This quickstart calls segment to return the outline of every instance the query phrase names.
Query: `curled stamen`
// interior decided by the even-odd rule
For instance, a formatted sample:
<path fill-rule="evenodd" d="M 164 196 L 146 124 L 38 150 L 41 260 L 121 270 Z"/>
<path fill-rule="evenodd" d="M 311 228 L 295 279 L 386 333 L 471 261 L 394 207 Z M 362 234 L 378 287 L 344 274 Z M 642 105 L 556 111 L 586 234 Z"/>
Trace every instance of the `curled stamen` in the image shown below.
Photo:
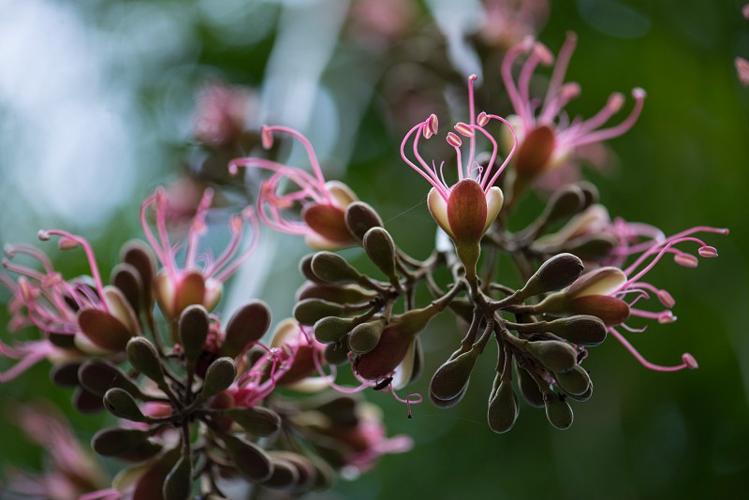
<path fill-rule="evenodd" d="M 682 355 L 682 364 L 671 366 L 658 365 L 647 360 L 635 347 L 624 338 L 624 336 L 613 327 L 609 327 L 608 330 L 611 335 L 619 341 L 642 366 L 653 371 L 660 372 L 674 372 L 686 369 L 696 369 L 698 365 L 694 357 L 687 353 Z"/>

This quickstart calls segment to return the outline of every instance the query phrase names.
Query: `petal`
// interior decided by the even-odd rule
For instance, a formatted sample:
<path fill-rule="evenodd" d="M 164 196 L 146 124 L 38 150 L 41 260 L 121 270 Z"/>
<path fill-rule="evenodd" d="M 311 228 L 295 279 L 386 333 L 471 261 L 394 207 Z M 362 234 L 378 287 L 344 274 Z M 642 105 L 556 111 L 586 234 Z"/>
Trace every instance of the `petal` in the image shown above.
<path fill-rule="evenodd" d="M 486 222 L 483 231 L 486 232 L 499 214 L 503 205 L 504 200 L 504 196 L 502 191 L 499 187 L 493 186 L 488 191 L 485 196 L 487 205 L 487 211 Z"/>
<path fill-rule="evenodd" d="M 571 298 L 577 298 L 592 295 L 609 295 L 613 293 L 627 281 L 627 276 L 620 269 L 612 267 L 603 267 L 587 273 L 582 276 L 565 290 L 565 295 Z"/>
<path fill-rule="evenodd" d="M 452 187 L 447 204 L 448 221 L 456 240 L 460 242 L 478 242 L 483 234 L 488 212 L 486 195 L 477 181 L 470 179 L 464 179 Z"/>
<path fill-rule="evenodd" d="M 429 192 L 427 199 L 427 206 L 432 217 L 439 226 L 452 238 L 454 236 L 450 228 L 447 212 L 447 203 L 436 189 L 432 188 Z"/>

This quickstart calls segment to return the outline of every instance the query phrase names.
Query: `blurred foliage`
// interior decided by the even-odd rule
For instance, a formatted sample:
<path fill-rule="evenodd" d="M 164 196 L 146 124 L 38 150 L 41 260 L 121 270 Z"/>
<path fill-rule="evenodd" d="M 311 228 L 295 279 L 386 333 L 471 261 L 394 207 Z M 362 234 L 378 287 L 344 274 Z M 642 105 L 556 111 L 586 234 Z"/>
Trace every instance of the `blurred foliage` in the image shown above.
<path fill-rule="evenodd" d="M 654 272 L 654 280 L 675 292 L 679 322 L 655 327 L 634 340 L 651 360 L 675 361 L 684 352 L 692 352 L 700 362 L 700 370 L 668 374 L 645 371 L 615 342 L 605 343 L 587 365 L 597 379 L 593 400 L 577 408 L 575 425 L 565 433 L 550 428 L 541 411 L 522 406 L 523 416 L 510 434 L 494 435 L 485 427 L 486 396 L 492 375 L 491 359 L 484 359 L 461 405 L 445 412 L 426 403 L 415 408 L 414 419 L 406 419 L 406 410 L 385 394 L 367 395 L 384 407 L 390 432 L 412 434 L 417 446 L 408 454 L 387 457 L 372 471 L 354 482 L 340 481 L 331 495 L 362 499 L 389 498 L 743 498 L 749 475 L 749 317 L 748 308 L 749 224 L 743 202 L 749 182 L 749 89 L 740 87 L 733 69 L 733 56 L 749 54 L 749 24 L 740 16 L 740 2 L 660 1 L 627 2 L 647 21 L 642 33 L 615 38 L 600 27 L 619 26 L 616 16 L 594 23 L 589 1 L 554 1 L 550 18 L 539 38 L 556 50 L 568 29 L 579 33 L 578 49 L 570 67 L 570 78 L 581 83 L 584 94 L 569 108 L 586 116 L 596 112 L 611 91 L 641 86 L 649 92 L 644 112 L 633 131 L 610 143 L 618 158 L 618 167 L 606 173 L 590 172 L 612 214 L 657 225 L 668 234 L 699 223 L 730 227 L 733 235 L 715 242 L 722 256 L 690 272 L 667 263 Z M 365 113 L 344 181 L 381 212 L 395 238 L 412 254 L 425 257 L 432 244 L 435 229 L 424 204 L 426 185 L 400 162 L 397 150 L 401 131 L 390 128 L 379 111 L 376 97 Z M 50 384 L 44 363 L 10 384 L 0 386 L 0 428 L 4 429 L 0 466 L 39 468 L 41 455 L 9 423 L 6 416 L 19 401 L 52 398 L 73 421 L 77 434 L 86 441 L 106 416 L 81 416 L 72 411 L 68 395 Z M 199 43 L 198 66 L 235 84 L 259 85 L 273 42 L 272 34 L 250 47 L 226 44 L 209 26 L 190 26 Z M 137 234 L 137 198 L 92 237 L 106 276 L 122 242 Z M 445 358 L 461 332 L 447 319 L 425 334 L 428 374 Z M 276 281 L 268 296 L 290 295 L 301 279 L 289 283 Z M 143 90 L 143 112 L 160 105 L 163 94 Z M 82 272 L 74 256 L 59 259 L 64 272 Z M 149 177 L 153 183 L 175 175 L 168 165 Z M 498 75 L 485 75 L 484 85 L 502 93 Z M 424 393 L 428 379 L 422 377 L 412 389 Z M 165 146 L 176 169 L 179 153 Z M 532 200 L 521 208 L 530 214 L 539 204 Z M 289 313 L 275 308 L 275 320 Z M 614 1 L 595 3 L 602 10 Z M 152 76 L 158 90 L 159 72 Z"/>

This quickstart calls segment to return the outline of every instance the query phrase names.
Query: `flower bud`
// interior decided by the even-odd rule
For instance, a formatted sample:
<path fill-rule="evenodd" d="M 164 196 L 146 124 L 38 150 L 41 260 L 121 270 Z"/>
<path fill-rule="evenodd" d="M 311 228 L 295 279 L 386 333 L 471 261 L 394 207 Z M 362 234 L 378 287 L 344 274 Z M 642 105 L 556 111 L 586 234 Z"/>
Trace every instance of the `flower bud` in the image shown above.
<path fill-rule="evenodd" d="M 536 272 L 530 278 L 523 287 L 517 294 L 522 297 L 528 297 L 551 291 L 558 290 L 573 283 L 580 275 L 584 268 L 582 261 L 577 257 L 568 253 L 563 253 L 550 258 L 543 263 Z"/>
<path fill-rule="evenodd" d="M 559 386 L 566 393 L 574 395 L 582 395 L 588 390 L 591 384 L 590 376 L 586 370 L 578 365 L 566 372 L 560 373 L 556 373 L 555 376 Z"/>
<path fill-rule="evenodd" d="M 582 189 L 577 184 L 568 184 L 559 189 L 552 194 L 547 203 L 544 212 L 539 218 L 546 224 L 571 217 L 584 208 L 585 196 Z"/>
<path fill-rule="evenodd" d="M 380 217 L 374 209 L 369 205 L 363 202 L 357 201 L 349 205 L 346 210 L 345 217 L 346 224 L 351 233 L 361 240 L 369 229 L 376 227 L 382 227 L 383 223 Z"/>
<path fill-rule="evenodd" d="M 527 370 L 518 366 L 517 370 L 518 376 L 518 384 L 521 394 L 528 404 L 533 407 L 538 408 L 544 407 L 544 396 L 536 381 Z"/>
<path fill-rule="evenodd" d="M 232 419 L 246 431 L 254 436 L 263 437 L 269 436 L 275 434 L 281 427 L 281 417 L 275 412 L 266 408 L 257 406 L 248 408 L 231 408 L 224 413 Z"/>
<path fill-rule="evenodd" d="M 300 301 L 306 299 L 319 299 L 340 304 L 346 304 L 366 302 L 371 300 L 377 296 L 377 293 L 365 289 L 357 285 L 332 285 L 307 282 L 297 292 L 297 300 Z"/>
<path fill-rule="evenodd" d="M 127 353 L 128 359 L 135 369 L 160 385 L 165 384 L 163 369 L 156 350 L 152 343 L 143 337 L 135 337 L 128 342 L 127 347 Z"/>
<path fill-rule="evenodd" d="M 225 336 L 222 343 L 220 351 L 221 355 L 235 358 L 244 353 L 255 343 L 260 340 L 269 328 L 271 320 L 271 315 L 268 307 L 263 301 L 251 301 L 240 308 L 230 319 L 225 330 Z"/>
<path fill-rule="evenodd" d="M 345 310 L 344 307 L 339 304 L 317 299 L 306 299 L 297 303 L 293 312 L 294 318 L 300 323 L 304 325 L 312 325 L 323 318 L 332 316 L 334 317 L 343 314 Z"/>
<path fill-rule="evenodd" d="M 134 311 L 136 312 L 140 311 L 144 304 L 143 291 L 143 286 L 140 275 L 137 269 L 131 265 L 126 263 L 120 263 L 113 268 L 112 272 L 111 283 L 121 291 Z"/>
<path fill-rule="evenodd" d="M 72 401 L 75 408 L 82 414 L 94 414 L 99 412 L 104 408 L 103 405 L 102 398 L 88 391 L 82 387 L 77 387 L 74 393 Z"/>
<path fill-rule="evenodd" d="M 479 353 L 477 349 L 473 349 L 459 354 L 446 362 L 435 371 L 430 383 L 430 395 L 433 400 L 436 399 L 444 401 L 454 399 L 464 391 L 469 382 L 470 376 L 473 369 Z"/>
<path fill-rule="evenodd" d="M 233 464 L 239 471 L 243 475 L 253 482 L 261 482 L 270 478 L 273 471 L 273 467 L 270 458 L 267 453 L 256 445 L 231 435 L 223 435 L 222 439 L 231 458 Z"/>
<path fill-rule="evenodd" d="M 312 260 L 315 254 L 310 254 L 305 256 L 300 260 L 299 265 L 299 269 L 301 273 L 306 279 L 315 283 L 324 283 L 318 276 L 316 276 L 312 270 L 311 265 Z"/>
<path fill-rule="evenodd" d="M 311 269 L 315 276 L 327 283 L 354 283 L 359 281 L 363 276 L 344 259 L 344 258 L 337 254 L 330 252 L 319 252 L 313 256 L 311 263 Z"/>
<path fill-rule="evenodd" d="M 393 282 L 397 282 L 396 267 L 396 253 L 395 244 L 390 234 L 384 228 L 378 227 L 374 227 L 367 231 L 364 236 L 362 243 L 365 251 L 370 260 Z"/>
<path fill-rule="evenodd" d="M 115 457 L 135 461 L 141 461 L 153 456 L 161 450 L 161 446 L 148 440 L 150 434 L 146 431 L 134 429 L 107 428 L 101 430 L 94 435 L 91 442 L 91 446 L 97 454 L 108 457 Z"/>
<path fill-rule="evenodd" d="M 352 329 L 348 340 L 348 344 L 352 352 L 356 354 L 366 354 L 375 348 L 379 341 L 385 326 L 385 322 L 382 318 L 376 320 L 362 323 L 356 326 Z"/>
<path fill-rule="evenodd" d="M 339 365 L 348 361 L 349 348 L 346 342 L 344 341 L 329 344 L 325 347 L 324 358 L 327 363 L 334 365 Z"/>
<path fill-rule="evenodd" d="M 280 490 L 287 490 L 293 488 L 299 479 L 299 475 L 295 466 L 291 463 L 283 458 L 273 456 L 271 457 L 272 467 L 272 472 L 270 477 L 261 484 L 265 487 Z"/>
<path fill-rule="evenodd" d="M 154 292 L 160 308 L 166 317 L 170 319 L 178 317 L 186 307 L 197 304 L 202 305 L 209 311 L 213 309 L 219 301 L 222 293 L 222 285 L 214 280 L 206 281 L 201 273 L 197 271 L 190 271 L 176 279 L 171 278 L 168 273 L 162 271 L 155 278 Z"/>
<path fill-rule="evenodd" d="M 219 393 L 229 388 L 233 382 L 236 376 L 236 371 L 233 360 L 228 357 L 223 357 L 215 360 L 207 369 L 200 395 L 201 398 L 206 399 Z"/>
<path fill-rule="evenodd" d="M 164 500 L 186 500 L 191 497 L 192 483 L 192 467 L 190 454 L 183 454 L 167 475 L 163 484 L 162 495 Z"/>
<path fill-rule="evenodd" d="M 155 259 L 149 247 L 141 241 L 137 240 L 131 240 L 123 246 L 120 255 L 121 261 L 130 265 L 137 270 L 141 285 L 143 304 L 147 309 L 152 305 L 152 288 L 156 272 Z"/>
<path fill-rule="evenodd" d="M 325 203 L 315 203 L 305 206 L 302 212 L 302 218 L 309 228 L 322 237 L 336 246 L 343 245 L 347 245 L 353 243 L 353 238 L 345 223 L 344 211 L 337 206 Z M 323 245 L 313 244 L 309 246 L 318 248 Z M 308 240 L 308 243 L 316 241 L 314 240 Z"/>
<path fill-rule="evenodd" d="M 581 237 L 569 242 L 569 244 L 565 245 L 565 250 L 577 256 L 583 260 L 589 262 L 594 262 L 609 256 L 618 243 L 616 239 L 612 236 L 604 235 L 592 235 L 594 236 Z"/>
<path fill-rule="evenodd" d="M 335 342 L 343 338 L 353 328 L 357 321 L 357 318 L 342 318 L 334 316 L 328 316 L 316 321 L 313 328 L 315 337 L 320 343 L 328 343 Z"/>
<path fill-rule="evenodd" d="M 572 343 L 585 346 L 594 346 L 599 345 L 605 340 L 607 333 L 606 326 L 598 317 L 589 315 L 578 315 L 565 318 L 560 318 L 544 324 L 544 329 L 557 335 L 567 340 Z"/>
<path fill-rule="evenodd" d="M 573 313 L 591 315 L 598 317 L 607 325 L 611 326 L 623 323 L 629 317 L 630 313 L 629 306 L 622 300 L 612 297 L 604 295 L 590 295 L 573 299 L 568 302 L 568 310 Z"/>
<path fill-rule="evenodd" d="M 403 331 L 398 324 L 385 328 L 380 337 L 378 344 L 374 349 L 363 355 L 357 358 L 354 364 L 355 371 L 364 378 L 370 380 L 379 380 L 391 374 L 405 358 L 414 339 L 416 332 Z"/>
<path fill-rule="evenodd" d="M 62 387 L 74 388 L 79 386 L 78 371 L 80 367 L 80 362 L 76 361 L 54 365 L 50 372 L 50 379 L 56 384 Z"/>
<path fill-rule="evenodd" d="M 516 395 L 509 380 L 503 380 L 499 384 L 496 390 L 492 394 L 488 404 L 487 421 L 490 428 L 493 432 L 501 434 L 510 430 L 514 425 L 517 419 L 519 412 Z M 497 377 L 502 376 L 497 373 Z"/>
<path fill-rule="evenodd" d="M 98 309 L 84 309 L 79 311 L 77 320 L 79 328 L 85 337 L 95 346 L 106 351 L 115 352 L 119 352 L 123 351 L 134 332 L 129 329 L 122 321 L 111 314 L 105 311 Z"/>
<path fill-rule="evenodd" d="M 570 405 L 566 401 L 555 396 L 551 396 L 545 402 L 546 416 L 551 425 L 560 430 L 566 430 L 572 425 L 574 416 Z"/>
<path fill-rule="evenodd" d="M 81 365 L 78 371 L 78 379 L 83 387 L 91 393 L 101 397 L 110 389 L 115 387 L 123 389 L 132 395 L 141 398 L 143 395 L 136 385 L 117 367 L 106 361 L 94 359 L 85 362 Z"/>
<path fill-rule="evenodd" d="M 582 191 L 584 196 L 584 200 L 583 209 L 587 209 L 588 207 L 598 202 L 599 198 L 600 198 L 598 188 L 593 184 L 587 181 L 580 181 L 576 184 Z"/>
<path fill-rule="evenodd" d="M 200 305 L 193 305 L 185 309 L 180 316 L 178 326 L 179 340 L 189 364 L 194 364 L 202 353 L 204 344 L 209 332 L 209 321 L 207 311 Z"/>
<path fill-rule="evenodd" d="M 576 365 L 577 361 L 577 352 L 575 348 L 566 342 L 553 340 L 546 341 L 534 341 L 526 343 L 526 351 L 530 354 L 549 370 L 556 373 L 568 371 Z"/>
<path fill-rule="evenodd" d="M 112 388 L 107 391 L 103 398 L 103 402 L 106 409 L 113 415 L 117 417 L 132 421 L 143 422 L 147 420 L 138 407 L 132 396 L 125 390 L 118 388 Z"/>

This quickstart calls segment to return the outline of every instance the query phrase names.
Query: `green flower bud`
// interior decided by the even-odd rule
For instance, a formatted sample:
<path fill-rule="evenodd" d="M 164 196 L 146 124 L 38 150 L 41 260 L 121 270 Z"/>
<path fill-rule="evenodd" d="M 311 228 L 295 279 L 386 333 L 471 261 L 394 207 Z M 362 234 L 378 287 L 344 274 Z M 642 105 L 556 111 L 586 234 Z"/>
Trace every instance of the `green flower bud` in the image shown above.
<path fill-rule="evenodd" d="M 544 324 L 544 330 L 551 332 L 575 344 L 587 346 L 595 346 L 601 344 L 605 339 L 607 335 L 606 325 L 600 319 L 595 316 L 587 315 L 577 315 L 551 321 Z"/>
<path fill-rule="evenodd" d="M 141 287 L 143 305 L 147 308 L 151 306 L 153 300 L 152 289 L 156 272 L 156 268 L 155 259 L 151 250 L 145 243 L 139 240 L 131 240 L 122 247 L 120 257 L 123 262 L 128 264 L 137 270 L 142 288 Z"/>
<path fill-rule="evenodd" d="M 194 364 L 202 353 L 204 344 L 209 332 L 209 321 L 207 312 L 203 306 L 199 305 L 192 305 L 183 310 L 180 316 L 178 326 L 179 340 L 189 363 Z"/>
<path fill-rule="evenodd" d="M 93 394 L 82 387 L 77 387 L 73 395 L 73 405 L 81 414 L 92 414 L 100 412 L 104 408 L 101 396 Z"/>
<path fill-rule="evenodd" d="M 234 465 L 240 473 L 253 482 L 262 482 L 268 480 L 271 476 L 273 472 L 273 466 L 269 457 L 266 452 L 254 444 L 230 435 L 224 435 L 222 438 Z"/>
<path fill-rule="evenodd" d="M 103 402 L 106 409 L 113 415 L 117 417 L 132 421 L 143 422 L 150 420 L 143 415 L 133 397 L 125 390 L 118 388 L 112 388 L 107 391 L 103 398 Z"/>
<path fill-rule="evenodd" d="M 362 243 L 365 251 L 370 260 L 393 282 L 397 282 L 396 265 L 396 251 L 395 244 L 390 234 L 384 228 L 378 227 L 373 227 L 366 232 Z"/>
<path fill-rule="evenodd" d="M 575 239 L 564 246 L 566 250 L 573 254 L 586 261 L 596 261 L 609 256 L 618 243 L 615 237 L 604 235 L 594 235 Z"/>
<path fill-rule="evenodd" d="M 128 359 L 135 369 L 160 385 L 165 384 L 163 369 L 156 350 L 152 343 L 143 337 L 134 337 L 127 344 L 127 353 Z"/>
<path fill-rule="evenodd" d="M 545 341 L 533 341 L 526 344 L 527 352 L 535 358 L 550 371 L 557 373 L 565 372 L 573 368 L 577 362 L 577 352 L 575 348 L 566 342 L 553 340 Z"/>
<path fill-rule="evenodd" d="M 53 382 L 59 386 L 73 388 L 79 386 L 78 371 L 80 367 L 80 362 L 76 361 L 72 362 L 68 362 L 55 365 L 50 372 L 50 377 Z"/>
<path fill-rule="evenodd" d="M 164 500 L 186 500 L 191 497 L 192 483 L 192 467 L 190 454 L 180 456 L 181 457 L 167 475 L 164 481 L 163 486 L 162 493 Z"/>
<path fill-rule="evenodd" d="M 430 395 L 432 399 L 447 400 L 453 399 L 462 393 L 466 388 L 479 353 L 475 348 L 466 352 L 462 352 L 453 357 L 438 368 L 435 372 L 430 383 Z"/>
<path fill-rule="evenodd" d="M 342 257 L 335 253 L 323 251 L 316 254 L 312 257 L 311 267 L 313 274 L 326 283 L 355 283 L 361 280 L 363 276 Z"/>
<path fill-rule="evenodd" d="M 306 299 L 297 303 L 293 312 L 294 318 L 300 323 L 304 325 L 313 325 L 322 318 L 333 316 L 339 316 L 343 314 L 345 309 L 342 305 L 318 299 Z"/>
<path fill-rule="evenodd" d="M 239 309 L 230 319 L 225 330 L 225 336 L 221 348 L 220 353 L 231 358 L 235 358 L 245 352 L 255 343 L 260 340 L 269 328 L 271 320 L 271 314 L 267 305 L 261 301 L 251 301 Z"/>
<path fill-rule="evenodd" d="M 131 331 L 131 329 L 119 319 L 113 315 L 105 311 L 98 309 L 82 309 L 78 314 L 77 320 L 79 328 L 85 337 L 93 344 L 97 347 L 109 352 L 120 352 L 124 350 L 129 340 L 135 332 Z"/>
<path fill-rule="evenodd" d="M 317 321 L 314 325 L 314 334 L 316 339 L 322 343 L 329 343 L 338 341 L 348 334 L 357 322 L 357 318 L 342 318 L 334 316 L 328 316 Z"/>
<path fill-rule="evenodd" d="M 150 441 L 148 432 L 134 429 L 106 428 L 96 433 L 92 439 L 91 445 L 95 452 L 103 456 L 120 458 L 133 461 L 140 461 L 145 460 L 155 455 L 161 450 L 161 446 Z"/>
<path fill-rule="evenodd" d="M 494 391 L 489 401 L 487 415 L 487 421 L 491 430 L 496 433 L 504 433 L 510 430 L 514 425 L 517 419 L 519 411 L 516 396 L 509 380 L 501 380 L 498 385 L 496 391 Z M 498 373 L 497 378 L 502 377 Z"/>
<path fill-rule="evenodd" d="M 281 418 L 277 413 L 269 409 L 262 407 L 252 407 L 248 408 L 232 408 L 225 411 L 226 415 L 231 418 L 246 431 L 254 436 L 263 437 L 275 434 L 281 428 Z"/>
<path fill-rule="evenodd" d="M 296 467 L 290 462 L 280 457 L 272 456 L 271 460 L 272 464 L 272 474 L 267 480 L 262 483 L 264 487 L 280 490 L 285 490 L 292 489 L 296 484 L 299 479 L 299 474 Z"/>
<path fill-rule="evenodd" d="M 375 320 L 359 324 L 352 329 L 348 340 L 348 344 L 352 352 L 356 354 L 365 354 L 376 348 L 386 324 L 383 318 Z"/>
<path fill-rule="evenodd" d="M 590 376 L 585 369 L 578 365 L 572 369 L 563 373 L 556 373 L 555 377 L 559 385 L 564 392 L 574 395 L 583 395 L 589 388 L 591 384 Z"/>
<path fill-rule="evenodd" d="M 324 352 L 324 357 L 326 362 L 333 365 L 339 365 L 348 361 L 348 355 L 350 351 L 347 343 L 344 338 L 343 341 L 332 343 L 327 345 Z"/>
<path fill-rule="evenodd" d="M 337 285 L 319 284 L 311 282 L 307 282 L 297 291 L 297 300 L 300 301 L 306 299 L 319 299 L 340 304 L 346 304 L 366 302 L 371 300 L 377 296 L 377 293 L 363 288 L 357 285 Z"/>
<path fill-rule="evenodd" d="M 137 269 L 132 265 L 125 263 L 120 263 L 113 268 L 110 281 L 116 288 L 120 290 L 132 308 L 136 313 L 141 310 L 144 304 L 144 293 L 140 275 Z"/>
<path fill-rule="evenodd" d="M 574 282 L 580 275 L 584 268 L 582 261 L 577 257 L 568 253 L 564 253 L 555 256 L 545 261 L 526 283 L 524 287 L 516 293 L 521 297 L 528 297 L 537 295 L 551 291 L 558 290 L 567 286 Z"/>
<path fill-rule="evenodd" d="M 357 201 L 347 207 L 345 215 L 345 221 L 348 228 L 351 233 L 361 240 L 369 229 L 376 227 L 382 227 L 383 223 L 376 211 L 369 205 L 363 202 Z"/>
<path fill-rule="evenodd" d="M 200 395 L 201 399 L 206 399 L 219 393 L 229 388 L 233 382 L 236 376 L 236 369 L 233 360 L 228 357 L 223 357 L 215 360 L 207 369 Z"/>
<path fill-rule="evenodd" d="M 93 359 L 85 362 L 81 365 L 78 371 L 78 378 L 82 386 L 91 393 L 101 397 L 110 389 L 116 387 L 123 389 L 135 397 L 143 399 L 143 394 L 124 372 L 109 362 L 100 360 Z"/>
<path fill-rule="evenodd" d="M 517 368 L 518 378 L 518 385 L 522 396 L 529 405 L 536 408 L 544 407 L 544 398 L 543 393 L 534 379 L 526 369 L 518 366 Z"/>
<path fill-rule="evenodd" d="M 549 199 L 541 218 L 546 223 L 550 223 L 559 220 L 568 218 L 576 214 L 584 208 L 585 198 L 583 191 L 578 185 L 572 184 L 568 184 L 553 193 Z"/>
<path fill-rule="evenodd" d="M 547 420 L 556 428 L 562 430 L 568 429 L 573 424 L 573 412 L 569 404 L 563 399 L 553 396 L 545 400 L 545 407 Z"/>

